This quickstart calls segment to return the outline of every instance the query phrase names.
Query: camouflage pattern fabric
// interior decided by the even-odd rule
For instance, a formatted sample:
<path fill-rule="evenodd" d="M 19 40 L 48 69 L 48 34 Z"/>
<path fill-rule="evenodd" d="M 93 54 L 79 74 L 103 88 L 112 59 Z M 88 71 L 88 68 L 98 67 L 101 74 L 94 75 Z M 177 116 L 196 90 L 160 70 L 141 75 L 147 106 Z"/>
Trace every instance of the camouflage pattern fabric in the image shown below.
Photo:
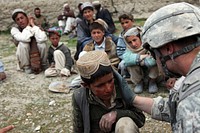
<path fill-rule="evenodd" d="M 194 60 L 190 70 L 187 75 L 185 79 L 180 87 L 177 92 L 173 93 L 171 98 L 170 100 L 165 98 L 157 97 L 159 98 L 154 98 L 154 104 L 152 108 L 152 118 L 159 120 L 166 121 L 171 121 L 173 133 L 193 133 L 200 132 L 200 80 L 200 52 L 199 52 L 195 60 Z M 176 103 L 177 104 L 172 104 L 172 103 Z"/>
<path fill-rule="evenodd" d="M 156 11 L 148 18 L 143 27 L 142 35 L 142 39 L 143 45 L 148 45 L 148 44 L 153 48 L 157 48 L 162 46 L 167 43 L 172 42 L 170 41 L 181 39 L 181 38 L 193 35 L 199 34 L 200 30 L 200 10 L 199 8 L 184 2 L 180 2 L 182 3 L 176 3 L 165 6 Z"/>

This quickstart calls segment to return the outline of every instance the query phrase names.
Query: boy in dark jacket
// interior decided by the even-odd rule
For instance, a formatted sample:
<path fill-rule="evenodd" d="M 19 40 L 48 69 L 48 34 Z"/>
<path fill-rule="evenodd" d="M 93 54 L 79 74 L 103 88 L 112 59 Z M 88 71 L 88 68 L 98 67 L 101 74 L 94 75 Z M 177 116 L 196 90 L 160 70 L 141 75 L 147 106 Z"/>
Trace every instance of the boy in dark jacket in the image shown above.
<path fill-rule="evenodd" d="M 143 113 L 139 110 L 133 106 L 129 106 L 126 97 L 130 97 L 128 92 L 130 92 L 130 89 L 127 83 L 111 66 L 110 60 L 108 58 L 107 54 L 103 51 L 90 51 L 79 58 L 77 62 L 77 67 L 80 73 L 83 82 L 82 85 L 83 87 L 79 89 L 74 92 L 72 100 L 73 104 L 73 132 L 80 133 L 112 133 L 110 132 L 121 133 L 128 132 L 137 133 L 139 132 L 139 128 L 143 126 L 145 121 L 145 117 Z"/>
<path fill-rule="evenodd" d="M 71 68 L 73 64 L 73 59 L 72 59 L 70 50 L 67 46 L 60 42 L 61 32 L 54 30 L 50 30 L 49 33 L 49 38 L 51 42 L 51 46 L 49 48 L 48 53 L 48 57 L 49 67 L 46 71 L 45 69 L 45 75 L 46 77 L 59 76 L 57 75 L 66 76 L 70 76 L 71 70 Z"/>

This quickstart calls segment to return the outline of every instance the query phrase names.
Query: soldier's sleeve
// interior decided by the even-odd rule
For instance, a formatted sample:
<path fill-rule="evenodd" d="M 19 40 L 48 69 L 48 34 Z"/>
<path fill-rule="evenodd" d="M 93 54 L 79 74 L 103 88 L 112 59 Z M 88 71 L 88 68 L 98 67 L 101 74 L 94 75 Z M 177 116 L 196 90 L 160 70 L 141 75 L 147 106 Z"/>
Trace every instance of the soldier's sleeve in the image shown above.
<path fill-rule="evenodd" d="M 160 97 L 154 98 L 153 97 L 154 102 L 152 107 L 151 114 L 152 118 L 158 120 L 169 122 L 170 122 L 170 111 L 168 103 L 168 98 L 163 98 L 159 96 Z"/>

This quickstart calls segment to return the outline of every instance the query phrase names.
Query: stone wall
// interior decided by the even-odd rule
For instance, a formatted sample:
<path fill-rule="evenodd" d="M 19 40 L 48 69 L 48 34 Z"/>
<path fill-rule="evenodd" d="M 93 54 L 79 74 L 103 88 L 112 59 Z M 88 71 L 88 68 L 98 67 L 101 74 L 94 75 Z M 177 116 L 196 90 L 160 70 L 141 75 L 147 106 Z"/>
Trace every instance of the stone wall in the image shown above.
<path fill-rule="evenodd" d="M 21 8 L 23 9 L 29 14 L 33 13 L 33 9 L 36 7 L 40 7 L 42 11 L 42 15 L 43 14 L 47 15 L 50 22 L 51 23 L 56 23 L 57 21 L 57 16 L 61 13 L 62 9 L 62 5 L 65 3 L 69 3 L 76 13 L 78 12 L 77 7 L 77 6 L 79 2 L 90 1 L 92 2 L 92 0 L 0 0 L 0 13 L 1 11 L 0 18 L 0 23 L 1 31 L 3 31 L 9 29 L 14 24 L 12 19 L 11 18 L 12 11 L 16 8 Z M 135 18 L 146 18 L 154 11 L 163 6 L 171 3 L 180 2 L 180 0 L 99 0 L 102 4 L 104 7 L 108 8 L 110 12 L 112 12 L 114 20 L 117 20 L 118 15 L 124 13 L 128 12 L 133 14 Z M 200 4 L 200 0 L 186 0 L 184 1 L 198 6 Z"/>

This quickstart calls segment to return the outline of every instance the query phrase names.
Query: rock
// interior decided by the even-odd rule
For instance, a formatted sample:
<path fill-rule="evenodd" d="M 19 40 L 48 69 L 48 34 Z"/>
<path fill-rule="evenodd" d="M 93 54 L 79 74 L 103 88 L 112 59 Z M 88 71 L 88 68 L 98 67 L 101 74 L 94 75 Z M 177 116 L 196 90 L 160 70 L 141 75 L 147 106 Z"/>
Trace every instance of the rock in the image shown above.
<path fill-rule="evenodd" d="M 50 102 L 49 101 L 49 106 L 55 106 L 56 104 L 54 100 Z"/>
<path fill-rule="evenodd" d="M 31 74 L 30 79 L 35 79 L 37 77 L 35 75 Z"/>
<path fill-rule="evenodd" d="M 35 131 L 39 131 L 41 128 L 40 124 L 39 127 L 38 125 L 35 129 Z"/>
<path fill-rule="evenodd" d="M 32 115 L 32 113 L 28 113 L 25 115 L 30 116 Z"/>

